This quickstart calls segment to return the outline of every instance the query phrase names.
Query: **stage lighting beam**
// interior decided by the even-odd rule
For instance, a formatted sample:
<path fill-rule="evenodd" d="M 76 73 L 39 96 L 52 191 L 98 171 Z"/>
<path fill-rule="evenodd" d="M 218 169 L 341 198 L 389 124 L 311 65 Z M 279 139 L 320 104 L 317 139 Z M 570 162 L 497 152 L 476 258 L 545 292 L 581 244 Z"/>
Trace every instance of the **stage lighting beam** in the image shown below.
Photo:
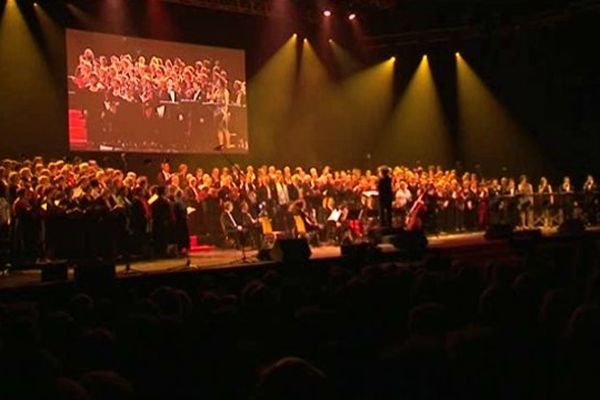
<path fill-rule="evenodd" d="M 449 165 L 453 160 L 452 154 L 451 139 L 449 134 L 448 125 L 432 74 L 427 57 L 424 55 L 394 110 L 391 116 L 384 135 L 376 149 L 379 157 L 390 160 L 395 163 L 412 163 L 420 161 L 426 164 L 434 164 Z"/>
<path fill-rule="evenodd" d="M 357 14 L 353 12 L 351 12 L 348 16 L 348 20 L 353 21 L 357 18 Z"/>
<path fill-rule="evenodd" d="M 333 14 L 331 10 L 327 9 L 325 10 L 324 10 L 322 14 L 323 14 L 324 17 L 331 17 Z"/>
<path fill-rule="evenodd" d="M 535 142 L 490 89 L 488 85 L 482 80 L 461 54 L 457 54 L 456 59 L 458 120 L 460 131 L 459 144 L 464 157 L 463 161 L 468 165 L 484 163 L 497 166 L 506 164 L 507 157 L 522 165 L 516 165 L 517 168 L 539 168 L 544 162 L 542 154 Z"/>

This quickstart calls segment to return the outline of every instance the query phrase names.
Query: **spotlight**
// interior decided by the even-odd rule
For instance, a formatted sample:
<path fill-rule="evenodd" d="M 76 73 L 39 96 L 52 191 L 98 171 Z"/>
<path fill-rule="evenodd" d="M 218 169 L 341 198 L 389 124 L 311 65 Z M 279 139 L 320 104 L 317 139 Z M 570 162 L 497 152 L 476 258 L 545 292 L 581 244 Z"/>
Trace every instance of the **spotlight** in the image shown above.
<path fill-rule="evenodd" d="M 455 52 L 455 56 L 458 57 L 460 57 L 460 53 L 459 52 Z"/>
<path fill-rule="evenodd" d="M 323 16 L 327 17 L 331 17 L 332 15 L 332 11 L 327 9 L 323 11 Z"/>
<path fill-rule="evenodd" d="M 356 13 L 353 12 L 348 15 L 348 20 L 352 21 L 356 19 L 357 17 Z"/>
<path fill-rule="evenodd" d="M 391 56 L 390 59 L 392 61 L 396 61 L 396 57 L 395 56 Z"/>
<path fill-rule="evenodd" d="M 424 54 L 423 57 L 424 61 L 425 60 L 428 58 L 427 54 Z"/>

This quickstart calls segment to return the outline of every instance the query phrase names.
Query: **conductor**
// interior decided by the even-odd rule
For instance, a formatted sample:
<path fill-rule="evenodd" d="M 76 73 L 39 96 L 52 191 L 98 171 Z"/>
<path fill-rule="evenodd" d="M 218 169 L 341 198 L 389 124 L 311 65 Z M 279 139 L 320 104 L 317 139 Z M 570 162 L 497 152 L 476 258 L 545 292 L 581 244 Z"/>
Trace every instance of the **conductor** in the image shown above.
<path fill-rule="evenodd" d="M 392 203 L 393 199 L 392 182 L 389 168 L 384 166 L 380 168 L 378 185 L 379 199 L 379 214 L 381 227 L 389 228 L 392 224 Z"/>

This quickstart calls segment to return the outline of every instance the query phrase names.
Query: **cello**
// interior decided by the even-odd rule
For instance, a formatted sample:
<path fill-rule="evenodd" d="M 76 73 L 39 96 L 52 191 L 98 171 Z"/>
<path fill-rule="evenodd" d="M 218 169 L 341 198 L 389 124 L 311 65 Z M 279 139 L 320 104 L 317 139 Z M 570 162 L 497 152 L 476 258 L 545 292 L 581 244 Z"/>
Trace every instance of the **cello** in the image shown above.
<path fill-rule="evenodd" d="M 408 231 L 418 230 L 422 229 L 422 221 L 421 216 L 426 210 L 426 206 L 423 200 L 425 192 L 421 193 L 412 206 L 406 217 L 406 224 L 405 229 Z"/>

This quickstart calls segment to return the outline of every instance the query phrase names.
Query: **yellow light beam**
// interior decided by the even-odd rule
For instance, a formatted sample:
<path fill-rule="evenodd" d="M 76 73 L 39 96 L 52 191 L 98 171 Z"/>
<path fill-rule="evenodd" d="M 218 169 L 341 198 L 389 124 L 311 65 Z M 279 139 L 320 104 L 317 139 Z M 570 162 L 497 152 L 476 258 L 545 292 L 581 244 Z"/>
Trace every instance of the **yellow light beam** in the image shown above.
<path fill-rule="evenodd" d="M 266 159 L 278 150 L 274 147 L 274 137 L 285 128 L 285 122 L 291 109 L 296 73 L 296 57 L 297 35 L 293 34 L 287 41 L 266 63 L 248 83 L 249 122 L 254 146 L 263 153 Z"/>
<path fill-rule="evenodd" d="M 359 70 L 362 66 L 356 57 L 355 57 L 347 50 L 333 40 L 333 39 L 329 39 L 329 44 L 334 55 L 337 65 L 342 76 L 347 76 Z"/>
<path fill-rule="evenodd" d="M 41 132 L 37 132 L 35 127 L 52 124 L 62 117 L 60 103 L 56 89 L 52 83 L 53 79 L 45 61 L 42 53 L 33 36 L 16 0 L 7 0 L 4 10 L 0 18 L 0 71 L 3 81 L 0 111 L 6 118 L 0 117 L 0 132 L 10 132 L 24 136 L 24 140 L 19 143 L 23 145 L 30 145 L 29 151 L 35 151 L 43 146 L 43 142 L 39 140 Z M 32 119 L 37 122 L 32 125 Z M 44 97 L 44 101 L 39 100 Z"/>
<path fill-rule="evenodd" d="M 448 165 L 452 160 L 452 147 L 446 119 L 441 104 L 426 54 L 421 61 L 409 84 L 392 114 L 376 151 L 382 157 L 393 163 L 407 163 L 411 164 L 418 160 L 426 164 L 437 164 Z"/>
<path fill-rule="evenodd" d="M 319 147 L 336 148 L 339 152 L 340 158 L 349 157 L 348 162 L 356 161 L 356 155 L 362 152 L 366 155 L 370 150 L 373 140 L 390 110 L 392 101 L 393 63 L 389 60 L 359 72 L 337 84 L 331 83 L 324 87 L 324 92 L 319 97 L 319 102 L 313 104 L 302 111 L 305 116 L 301 134 L 310 135 L 320 143 Z M 317 163 L 319 158 L 315 156 Z"/>
<path fill-rule="evenodd" d="M 48 14 L 38 3 L 34 3 L 34 9 L 36 17 L 42 33 L 42 38 L 44 46 L 45 58 L 47 61 L 49 69 L 53 70 L 53 66 L 59 64 L 59 60 L 55 57 L 62 57 L 57 50 L 62 46 L 64 46 L 64 31 Z M 58 79 L 54 80 L 55 86 L 58 90 Z M 55 77 L 58 72 L 54 69 Z"/>
<path fill-rule="evenodd" d="M 319 159 L 319 146 L 315 146 L 317 139 L 328 137 L 328 120 L 325 114 L 327 96 L 332 89 L 332 83 L 327 70 L 311 43 L 305 38 L 302 42 L 299 67 L 292 105 L 284 134 L 293 140 L 296 145 L 288 150 L 291 155 L 300 158 L 305 158 L 307 163 L 317 163 Z M 317 132 L 323 132 L 322 136 L 315 136 Z"/>
<path fill-rule="evenodd" d="M 464 156 L 464 160 L 467 165 L 482 164 L 496 166 L 504 166 L 509 162 L 513 164 L 519 164 L 517 168 L 528 168 L 541 165 L 542 161 L 539 149 L 525 130 L 515 121 L 507 110 L 497 99 L 460 54 L 456 54 L 459 126 L 459 143 Z"/>

